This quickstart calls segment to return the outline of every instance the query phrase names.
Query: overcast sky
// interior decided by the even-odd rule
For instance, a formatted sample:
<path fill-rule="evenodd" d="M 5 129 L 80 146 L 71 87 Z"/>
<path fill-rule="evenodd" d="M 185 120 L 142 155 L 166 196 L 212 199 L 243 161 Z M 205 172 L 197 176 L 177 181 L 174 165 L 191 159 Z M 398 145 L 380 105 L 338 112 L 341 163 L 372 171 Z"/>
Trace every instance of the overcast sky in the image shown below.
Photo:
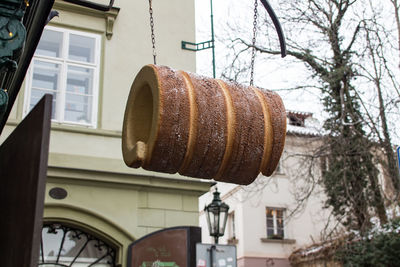
<path fill-rule="evenodd" d="M 251 34 L 253 19 L 253 12 L 254 1 L 234 0 L 213 0 L 214 28 L 217 41 L 216 44 L 216 53 L 217 79 L 221 73 L 222 69 L 231 59 L 226 59 L 226 49 L 218 40 L 226 34 L 228 24 L 233 25 L 235 27 L 247 29 L 249 35 Z M 303 70 L 294 64 L 292 59 L 288 57 L 283 59 L 278 55 L 272 59 L 267 61 L 256 58 L 255 77 L 255 85 L 260 87 L 274 90 L 282 88 L 289 88 L 302 83 L 306 79 L 306 75 Z M 301 91 L 292 92 L 282 91 L 277 91 L 283 99 L 287 109 L 314 113 L 314 117 L 322 119 L 321 114 L 322 108 L 318 100 L 318 95 Z M 196 38 L 196 42 L 206 41 L 211 39 L 210 19 L 210 0 L 196 0 L 196 25 L 197 29 Z M 212 76 L 212 53 L 210 49 L 197 52 L 197 72 L 203 75 Z M 263 33 L 258 32 L 258 40 L 261 40 L 263 34 L 272 34 L 272 37 L 278 39 L 275 32 Z M 260 1 L 258 11 L 262 16 L 267 14 Z M 287 66 L 284 70 L 280 67 L 283 65 Z M 274 5 L 274 1 L 271 0 L 269 4 Z M 279 46 L 274 48 L 279 50 Z"/>

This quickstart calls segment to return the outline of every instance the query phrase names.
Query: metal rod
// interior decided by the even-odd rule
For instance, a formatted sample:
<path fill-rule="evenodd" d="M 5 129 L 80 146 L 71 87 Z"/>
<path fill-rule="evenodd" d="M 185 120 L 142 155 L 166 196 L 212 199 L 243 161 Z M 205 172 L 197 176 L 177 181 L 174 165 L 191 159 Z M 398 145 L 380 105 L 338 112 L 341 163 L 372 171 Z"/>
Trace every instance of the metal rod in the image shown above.
<path fill-rule="evenodd" d="M 282 58 L 286 56 L 286 44 L 285 39 L 282 28 L 278 19 L 274 11 L 271 6 L 267 0 L 260 0 L 261 2 L 264 6 L 270 16 L 272 20 L 278 35 L 280 44 L 281 52 L 281 56 Z"/>
<path fill-rule="evenodd" d="M 86 241 L 79 251 L 78 253 L 71 262 L 69 266 L 70 267 L 74 264 L 76 260 L 80 255 L 84 249 L 85 249 L 87 245 L 91 240 L 86 236 L 87 240 L 86 238 Z"/>
<path fill-rule="evenodd" d="M 211 16 L 211 30 L 212 40 L 211 38 L 212 46 L 212 55 L 213 73 L 213 78 L 216 78 L 216 74 L 215 67 L 216 66 L 215 61 L 215 46 L 214 31 L 213 14 L 213 4 L 212 0 L 210 0 Z"/>
<path fill-rule="evenodd" d="M 212 245 L 210 249 L 210 267 L 213 267 L 213 250 L 216 248 L 215 245 Z"/>
<path fill-rule="evenodd" d="M 61 254 L 65 239 L 67 231 L 66 233 L 65 229 L 63 232 L 63 235 L 59 250 L 57 257 L 56 263 L 60 262 L 59 261 L 60 256 Z"/>

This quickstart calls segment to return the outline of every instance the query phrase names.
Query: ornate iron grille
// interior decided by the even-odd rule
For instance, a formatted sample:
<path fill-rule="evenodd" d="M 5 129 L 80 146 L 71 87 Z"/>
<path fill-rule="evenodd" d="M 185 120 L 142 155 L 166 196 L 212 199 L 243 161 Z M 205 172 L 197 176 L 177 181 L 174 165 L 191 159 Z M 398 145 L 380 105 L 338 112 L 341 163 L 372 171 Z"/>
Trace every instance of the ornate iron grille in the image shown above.
<path fill-rule="evenodd" d="M 85 266 L 110 267 L 115 267 L 115 257 L 116 253 L 114 249 L 105 242 L 97 237 L 78 229 L 58 223 L 47 223 L 43 225 L 42 233 L 39 260 L 39 266 L 48 266 L 81 267 Z"/>

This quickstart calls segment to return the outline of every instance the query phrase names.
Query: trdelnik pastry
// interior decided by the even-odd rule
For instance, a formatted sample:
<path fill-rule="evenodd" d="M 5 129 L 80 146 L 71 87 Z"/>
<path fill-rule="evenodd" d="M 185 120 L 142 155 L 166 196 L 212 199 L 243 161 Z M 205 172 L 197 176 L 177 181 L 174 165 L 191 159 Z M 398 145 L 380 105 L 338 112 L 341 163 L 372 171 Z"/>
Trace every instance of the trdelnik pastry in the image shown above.
<path fill-rule="evenodd" d="M 124 160 L 127 165 L 135 168 L 142 167 L 148 170 L 169 173 L 179 173 L 186 176 L 211 179 L 243 185 L 250 184 L 261 172 L 269 177 L 277 166 L 284 147 L 286 132 L 286 117 L 284 105 L 280 97 L 275 92 L 205 77 L 182 71 L 177 71 L 165 66 L 146 65 L 138 73 L 132 85 L 125 112 L 122 136 L 122 148 Z"/>

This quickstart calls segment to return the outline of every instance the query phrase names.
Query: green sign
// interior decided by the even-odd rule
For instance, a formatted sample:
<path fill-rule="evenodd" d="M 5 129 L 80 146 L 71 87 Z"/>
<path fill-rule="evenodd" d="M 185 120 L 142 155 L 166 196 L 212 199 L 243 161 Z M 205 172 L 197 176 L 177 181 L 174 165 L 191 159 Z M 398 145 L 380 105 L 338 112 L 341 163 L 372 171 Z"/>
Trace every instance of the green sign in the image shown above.
<path fill-rule="evenodd" d="M 146 261 L 148 262 L 143 262 L 141 266 L 140 264 L 140 267 L 180 267 L 174 262 L 164 262 L 158 261 L 152 262 Z"/>

